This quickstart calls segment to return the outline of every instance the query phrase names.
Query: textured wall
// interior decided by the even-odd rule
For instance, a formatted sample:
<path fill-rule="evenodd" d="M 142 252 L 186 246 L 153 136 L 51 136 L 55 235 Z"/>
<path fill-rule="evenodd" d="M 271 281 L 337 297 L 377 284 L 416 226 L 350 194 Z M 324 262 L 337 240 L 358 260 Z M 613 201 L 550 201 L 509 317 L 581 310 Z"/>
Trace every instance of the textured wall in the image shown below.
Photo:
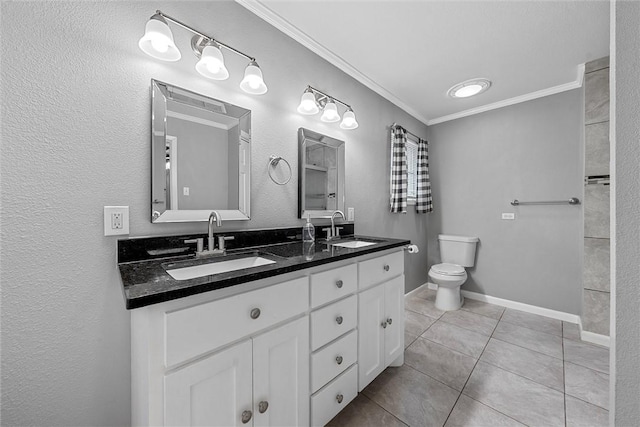
<path fill-rule="evenodd" d="M 615 54 L 615 97 L 615 133 L 615 218 L 616 222 L 615 239 L 615 339 L 615 406 L 614 421 L 617 426 L 637 425 L 640 418 L 640 246 L 640 139 L 640 89 L 638 85 L 638 75 L 640 68 L 640 2 L 616 1 L 615 6 L 616 43 Z"/>
<path fill-rule="evenodd" d="M 3 2 L 1 19 L 2 67 L 2 151 L 1 155 L 2 215 L 2 423 L 8 425 L 127 425 L 130 421 L 130 317 L 124 306 L 115 255 L 116 239 L 103 237 L 103 205 L 129 205 L 131 236 L 206 232 L 205 224 L 150 224 L 149 217 L 150 180 L 149 89 L 152 77 L 253 110 L 252 221 L 224 225 L 225 230 L 303 225 L 297 218 L 297 129 L 304 126 L 346 141 L 348 206 L 355 207 L 357 233 L 410 238 L 424 250 L 416 256 L 406 256 L 408 290 L 426 281 L 426 216 L 388 214 L 388 125 L 396 120 L 418 134 L 427 132 L 425 126 L 233 2 L 77 2 Z M 232 77 L 224 82 L 211 82 L 194 71 L 195 57 L 190 53 L 188 33 L 175 27 L 174 34 L 184 58 L 178 63 L 163 63 L 146 56 L 136 47 L 145 24 L 156 8 L 257 57 L 270 90 L 264 97 L 247 96 L 237 87 L 247 61 L 231 54 L 225 56 Z M 295 113 L 295 109 L 307 83 L 324 90 L 353 105 L 361 128 L 350 132 Z M 277 186 L 267 178 L 267 164 L 270 154 L 280 155 L 292 162 L 294 177 L 287 186 Z"/>
<path fill-rule="evenodd" d="M 581 302 L 582 215 L 580 206 L 510 206 L 510 200 L 559 200 L 583 196 L 582 178 L 582 90 L 574 90 L 429 127 L 435 204 L 440 207 L 429 222 L 429 265 L 440 261 L 436 238 L 438 233 L 478 236 L 480 240 L 476 262 L 463 289 L 578 315 Z M 516 212 L 516 221 L 501 220 L 502 212 Z"/>

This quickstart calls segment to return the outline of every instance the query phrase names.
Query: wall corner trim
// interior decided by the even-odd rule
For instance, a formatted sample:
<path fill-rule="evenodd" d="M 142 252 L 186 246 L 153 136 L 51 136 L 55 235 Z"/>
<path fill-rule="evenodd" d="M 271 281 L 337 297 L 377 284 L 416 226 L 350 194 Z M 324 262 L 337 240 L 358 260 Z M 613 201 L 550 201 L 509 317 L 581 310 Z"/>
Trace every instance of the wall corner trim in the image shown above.
<path fill-rule="evenodd" d="M 260 18 L 307 48 L 316 54 L 341 70 L 371 90 L 389 101 L 415 118 L 425 124 L 428 124 L 428 119 L 402 101 L 386 89 L 376 83 L 350 64 L 314 40 L 305 33 L 290 23 L 257 0 L 234 0 L 239 4 Z"/>

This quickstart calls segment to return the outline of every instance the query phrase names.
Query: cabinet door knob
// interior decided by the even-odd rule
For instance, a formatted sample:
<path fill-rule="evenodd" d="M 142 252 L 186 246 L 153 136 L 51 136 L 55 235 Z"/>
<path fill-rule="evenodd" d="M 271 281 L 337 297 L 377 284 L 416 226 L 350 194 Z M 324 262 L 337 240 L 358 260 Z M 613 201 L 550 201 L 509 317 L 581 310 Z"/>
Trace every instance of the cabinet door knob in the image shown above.
<path fill-rule="evenodd" d="M 342 288 L 343 284 L 343 281 L 341 280 L 337 280 L 336 283 L 337 288 L 340 288 L 338 289 Z"/>
<path fill-rule="evenodd" d="M 387 322 L 385 321 L 384 321 L 381 323 L 382 328 L 385 328 L 385 330 L 387 326 Z"/>
<path fill-rule="evenodd" d="M 342 394 L 338 394 L 336 397 L 336 399 L 339 404 L 342 403 L 343 399 L 343 395 Z"/>
<path fill-rule="evenodd" d="M 261 312 L 259 308 L 253 308 L 250 313 L 250 317 L 253 319 L 256 319 L 260 317 Z"/>
<path fill-rule="evenodd" d="M 385 270 L 383 271 L 388 271 L 390 270 L 390 266 L 385 264 L 383 268 Z"/>
<path fill-rule="evenodd" d="M 252 416 L 252 411 L 248 410 L 246 410 L 242 412 L 241 419 L 242 423 L 245 424 L 249 422 L 251 420 Z"/>
<path fill-rule="evenodd" d="M 338 325 L 341 325 L 343 322 L 343 318 L 342 316 L 338 316 L 337 318 L 336 316 L 336 321 Z"/>
<path fill-rule="evenodd" d="M 387 320 L 387 324 L 390 325 L 392 324 L 392 318 L 388 318 Z"/>
<path fill-rule="evenodd" d="M 267 411 L 269 405 L 267 401 L 260 401 L 258 405 L 258 409 L 261 414 Z"/>
<path fill-rule="evenodd" d="M 343 361 L 343 357 L 341 356 L 337 356 L 336 359 L 337 364 L 340 365 Z"/>

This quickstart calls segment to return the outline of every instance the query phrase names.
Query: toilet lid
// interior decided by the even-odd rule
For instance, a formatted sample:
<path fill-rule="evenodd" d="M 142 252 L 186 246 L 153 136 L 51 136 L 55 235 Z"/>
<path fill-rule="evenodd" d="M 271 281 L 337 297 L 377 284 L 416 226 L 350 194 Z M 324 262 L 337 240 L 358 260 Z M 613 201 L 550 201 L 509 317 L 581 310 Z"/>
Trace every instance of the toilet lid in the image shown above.
<path fill-rule="evenodd" d="M 444 263 L 432 265 L 431 269 L 436 273 L 444 275 L 453 276 L 461 276 L 465 274 L 465 269 L 461 266 L 456 264 Z"/>

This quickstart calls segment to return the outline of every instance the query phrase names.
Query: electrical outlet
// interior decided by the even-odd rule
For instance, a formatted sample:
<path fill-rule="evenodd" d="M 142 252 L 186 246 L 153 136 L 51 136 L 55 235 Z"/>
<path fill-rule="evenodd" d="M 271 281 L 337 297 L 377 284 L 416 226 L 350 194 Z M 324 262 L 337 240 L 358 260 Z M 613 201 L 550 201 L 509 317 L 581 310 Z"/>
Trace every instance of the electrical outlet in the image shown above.
<path fill-rule="evenodd" d="M 515 220 L 515 213 L 502 213 L 501 219 L 502 218 L 504 220 Z"/>
<path fill-rule="evenodd" d="M 348 208 L 347 217 L 347 221 L 354 221 L 355 219 L 355 208 L 351 207 Z"/>
<path fill-rule="evenodd" d="M 104 236 L 117 235 L 125 235 L 129 234 L 129 206 L 104 206 Z"/>
<path fill-rule="evenodd" d="M 189 187 L 183 187 L 183 195 L 185 196 L 189 196 L 190 191 Z"/>

